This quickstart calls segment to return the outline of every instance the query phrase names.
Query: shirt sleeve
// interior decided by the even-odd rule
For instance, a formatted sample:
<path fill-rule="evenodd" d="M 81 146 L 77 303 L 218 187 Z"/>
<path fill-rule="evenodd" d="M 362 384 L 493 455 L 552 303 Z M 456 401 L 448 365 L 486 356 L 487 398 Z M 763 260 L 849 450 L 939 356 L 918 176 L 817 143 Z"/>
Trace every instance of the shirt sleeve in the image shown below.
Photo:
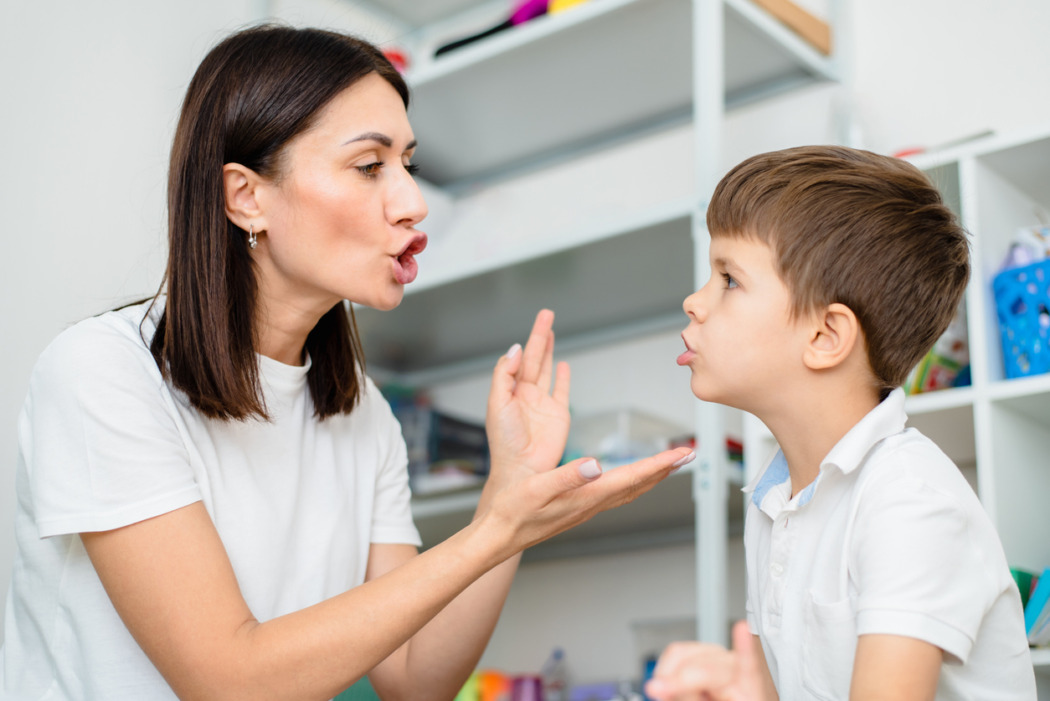
<path fill-rule="evenodd" d="M 19 421 L 19 445 L 28 478 L 31 504 L 41 537 L 118 528 L 185 506 L 202 498 L 172 413 L 170 394 L 143 340 L 96 317 L 82 322 L 60 334 L 42 354 L 33 371 L 24 408 Z"/>
<path fill-rule="evenodd" d="M 958 660 L 965 662 L 972 648 L 983 619 L 997 595 L 994 579 L 994 559 L 975 519 L 959 497 L 918 477 L 905 474 L 889 480 L 873 480 L 861 498 L 856 523 L 865 525 L 856 531 L 850 558 L 859 593 L 857 604 L 857 634 L 891 634 L 917 638 L 937 646 Z"/>
<path fill-rule="evenodd" d="M 375 499 L 370 538 L 370 542 L 387 544 L 394 543 L 421 546 L 422 542 L 412 517 L 411 508 L 411 493 L 408 480 L 407 451 L 401 429 L 388 404 L 371 380 L 366 379 L 366 400 L 375 406 L 376 422 L 381 444 L 380 463 L 377 468 Z"/>

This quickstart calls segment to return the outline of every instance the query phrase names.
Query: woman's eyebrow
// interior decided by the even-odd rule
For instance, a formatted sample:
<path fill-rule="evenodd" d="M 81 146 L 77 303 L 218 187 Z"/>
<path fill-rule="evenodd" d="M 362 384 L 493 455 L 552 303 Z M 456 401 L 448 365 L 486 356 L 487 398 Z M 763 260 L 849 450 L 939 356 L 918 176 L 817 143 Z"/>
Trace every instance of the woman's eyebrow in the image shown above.
<path fill-rule="evenodd" d="M 343 145 L 347 145 L 351 143 L 362 141 L 374 141 L 387 148 L 392 147 L 393 141 L 390 137 L 384 134 L 376 132 L 366 132 L 346 141 Z M 413 139 L 405 148 L 406 151 L 416 148 L 417 144 L 417 140 Z"/>
<path fill-rule="evenodd" d="M 388 148 L 392 146 L 392 139 L 386 135 L 376 132 L 366 132 L 350 139 L 342 144 L 345 145 L 361 141 L 374 141 Z"/>

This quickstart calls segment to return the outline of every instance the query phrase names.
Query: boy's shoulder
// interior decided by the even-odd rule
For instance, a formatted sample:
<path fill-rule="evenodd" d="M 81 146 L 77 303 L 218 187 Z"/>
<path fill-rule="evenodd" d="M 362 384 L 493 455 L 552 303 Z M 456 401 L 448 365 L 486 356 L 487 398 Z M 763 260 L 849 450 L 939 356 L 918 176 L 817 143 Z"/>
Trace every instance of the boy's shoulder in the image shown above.
<path fill-rule="evenodd" d="M 921 487 L 970 507 L 980 505 L 976 493 L 954 461 L 932 440 L 914 427 L 907 427 L 900 431 L 883 439 L 874 445 L 862 463 L 857 475 L 859 498 L 871 499 L 877 494 L 884 498 L 891 498 L 896 494 L 903 494 Z"/>

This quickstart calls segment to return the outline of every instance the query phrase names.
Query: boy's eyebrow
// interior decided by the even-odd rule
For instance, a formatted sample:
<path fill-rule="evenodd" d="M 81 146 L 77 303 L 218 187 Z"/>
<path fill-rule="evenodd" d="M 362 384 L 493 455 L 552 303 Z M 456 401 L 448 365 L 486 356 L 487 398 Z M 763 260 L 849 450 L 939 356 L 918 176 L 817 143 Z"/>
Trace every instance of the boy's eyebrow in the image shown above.
<path fill-rule="evenodd" d="M 732 259 L 724 257 L 716 257 L 712 262 L 713 267 L 726 269 L 730 269 L 735 271 L 744 272 L 742 268 L 733 261 Z"/>
<path fill-rule="evenodd" d="M 378 132 L 366 132 L 346 141 L 343 145 L 347 145 L 351 143 L 362 141 L 374 141 L 387 148 L 392 147 L 393 141 L 389 136 Z M 405 148 L 406 151 L 414 149 L 417 145 L 417 140 L 413 139 Z"/>

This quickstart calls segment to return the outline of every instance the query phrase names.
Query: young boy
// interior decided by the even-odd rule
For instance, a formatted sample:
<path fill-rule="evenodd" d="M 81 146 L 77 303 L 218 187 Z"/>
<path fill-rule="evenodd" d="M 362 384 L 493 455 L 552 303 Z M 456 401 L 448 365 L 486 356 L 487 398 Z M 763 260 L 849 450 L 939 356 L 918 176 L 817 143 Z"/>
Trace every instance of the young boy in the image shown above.
<path fill-rule="evenodd" d="M 967 236 L 926 177 L 907 162 L 843 147 L 804 147 L 755 156 L 731 170 L 717 187 L 708 210 L 712 279 L 683 303 L 690 322 L 682 335 L 687 349 L 677 361 L 690 369 L 694 395 L 753 413 L 772 431 L 782 450 L 746 489 L 747 624 L 736 624 L 733 650 L 697 643 L 678 643 L 666 649 L 646 690 L 653 699 L 982 699 L 1035 700 L 1036 690 L 1020 600 L 996 533 L 974 493 L 951 460 L 917 430 L 905 428 L 903 381 L 947 327 L 958 307 L 969 276 Z"/>

